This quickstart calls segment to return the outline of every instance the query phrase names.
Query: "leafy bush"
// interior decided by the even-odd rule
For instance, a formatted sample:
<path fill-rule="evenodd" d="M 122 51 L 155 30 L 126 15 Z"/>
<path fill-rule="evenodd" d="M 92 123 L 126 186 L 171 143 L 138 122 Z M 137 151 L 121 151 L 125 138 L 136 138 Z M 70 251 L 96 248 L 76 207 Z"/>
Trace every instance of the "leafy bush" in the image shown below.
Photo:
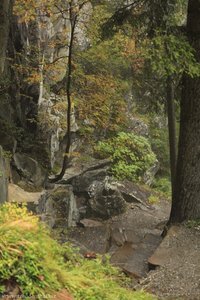
<path fill-rule="evenodd" d="M 0 264 L 0 291 L 2 296 L 8 282 L 17 284 L 25 300 L 30 296 L 34 296 L 38 299 L 52 299 L 54 292 L 62 289 L 66 289 L 78 300 L 96 300 L 100 299 L 111 300 L 152 300 L 156 298 L 143 292 L 134 292 L 120 286 L 123 281 L 125 285 L 125 280 L 116 268 L 109 265 L 108 261 L 102 263 L 100 257 L 95 260 L 86 260 L 80 257 L 68 244 L 60 245 L 50 237 L 48 230 L 43 225 L 38 222 L 38 218 L 28 213 L 25 207 L 20 208 L 12 204 L 6 204 L 0 208 L 0 253 L 1 257 Z"/>
<path fill-rule="evenodd" d="M 106 141 L 100 142 L 98 144 L 95 148 L 95 150 L 100 157 L 111 157 L 113 163 L 112 170 L 112 174 L 117 178 L 121 180 L 126 179 L 134 181 L 141 180 L 143 175 L 152 165 L 155 162 L 156 158 L 155 154 L 152 152 L 151 147 L 147 139 L 141 136 L 138 136 L 132 133 L 127 133 L 121 132 L 115 137 Z"/>

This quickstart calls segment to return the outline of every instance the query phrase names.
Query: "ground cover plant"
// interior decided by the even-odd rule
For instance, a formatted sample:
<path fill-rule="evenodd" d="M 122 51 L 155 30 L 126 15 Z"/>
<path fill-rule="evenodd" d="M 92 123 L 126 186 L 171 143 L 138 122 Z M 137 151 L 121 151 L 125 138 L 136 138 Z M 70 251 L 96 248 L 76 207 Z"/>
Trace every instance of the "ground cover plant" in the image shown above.
<path fill-rule="evenodd" d="M 81 300 L 98 300 L 102 299 L 115 300 L 119 299 L 122 300 L 152 300 L 156 298 L 142 291 L 134 292 L 128 288 L 128 283 L 122 274 L 115 268 L 111 266 L 107 260 L 102 263 L 102 258 L 98 257 L 94 260 L 88 260 L 83 258 L 68 244 L 61 245 L 51 238 L 50 233 L 43 224 L 39 222 L 38 218 L 27 212 L 26 207 L 21 207 L 11 204 L 1 205 L 0 212 L 0 291 L 2 296 L 5 294 L 8 283 L 18 287 L 19 294 L 27 299 L 32 296 L 38 299 L 52 299 L 55 292 L 65 289 L 72 295 L 73 299 Z"/>

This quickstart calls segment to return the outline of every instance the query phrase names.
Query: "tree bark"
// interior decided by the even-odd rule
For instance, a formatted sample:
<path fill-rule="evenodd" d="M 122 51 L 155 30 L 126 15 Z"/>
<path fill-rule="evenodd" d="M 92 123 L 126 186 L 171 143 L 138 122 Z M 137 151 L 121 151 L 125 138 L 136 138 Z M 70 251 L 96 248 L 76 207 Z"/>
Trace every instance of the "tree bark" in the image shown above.
<path fill-rule="evenodd" d="M 168 76 L 166 85 L 167 103 L 167 108 L 168 124 L 169 140 L 170 160 L 171 181 L 172 189 L 172 194 L 173 194 L 175 186 L 176 165 L 176 126 L 174 100 L 174 90 L 172 78 L 169 76 Z"/>
<path fill-rule="evenodd" d="M 173 195 L 172 206 L 169 223 L 179 223 L 191 219 L 195 220 L 200 218 L 200 77 L 192 78 L 187 75 L 183 75 L 183 86 L 181 104 L 180 129 L 179 144 L 175 188 Z M 196 58 L 199 63 L 200 61 L 200 0 L 189 0 L 188 9 L 187 32 L 190 43 L 196 52 Z"/>
<path fill-rule="evenodd" d="M 5 66 L 6 53 L 8 40 L 9 33 L 10 15 L 11 17 L 12 1 L 10 0 L 1 0 L 0 7 L 0 74 L 1 76 L 4 72 Z"/>

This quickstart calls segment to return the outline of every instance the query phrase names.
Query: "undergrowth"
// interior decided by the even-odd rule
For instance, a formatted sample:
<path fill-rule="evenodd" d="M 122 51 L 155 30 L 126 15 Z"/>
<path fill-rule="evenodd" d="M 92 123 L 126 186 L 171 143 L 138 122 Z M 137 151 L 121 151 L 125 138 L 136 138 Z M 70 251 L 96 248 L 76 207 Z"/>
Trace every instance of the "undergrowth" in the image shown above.
<path fill-rule="evenodd" d="M 87 260 L 83 258 L 68 244 L 61 245 L 51 238 L 49 232 L 42 223 L 39 222 L 37 217 L 27 212 L 25 207 L 21 208 L 13 204 L 7 204 L 0 207 L 0 289 L 1 295 L 4 295 L 6 288 L 6 283 L 11 282 L 18 286 L 23 299 L 29 299 L 30 295 L 38 299 L 52 299 L 52 294 L 64 288 L 77 300 L 138 300 L 152 300 L 156 298 L 142 291 L 134 292 L 128 288 L 128 284 L 124 276 L 115 268 L 110 265 L 108 261 L 102 263 L 101 256 L 94 260 Z"/>
<path fill-rule="evenodd" d="M 147 170 L 156 162 L 156 155 L 152 152 L 151 147 L 147 139 L 141 136 L 138 136 L 132 133 L 119 132 L 117 136 L 111 139 L 104 141 L 99 142 L 95 149 L 97 155 L 101 158 L 111 157 L 112 163 L 112 167 L 111 171 L 113 176 L 120 180 L 127 179 L 131 181 L 142 181 L 142 177 Z"/>
<path fill-rule="evenodd" d="M 155 179 L 151 187 L 161 195 L 159 196 L 162 196 L 168 199 L 171 199 L 172 196 L 171 183 L 169 179 L 170 178 L 164 177 L 160 177 L 162 178 L 155 178 Z"/>

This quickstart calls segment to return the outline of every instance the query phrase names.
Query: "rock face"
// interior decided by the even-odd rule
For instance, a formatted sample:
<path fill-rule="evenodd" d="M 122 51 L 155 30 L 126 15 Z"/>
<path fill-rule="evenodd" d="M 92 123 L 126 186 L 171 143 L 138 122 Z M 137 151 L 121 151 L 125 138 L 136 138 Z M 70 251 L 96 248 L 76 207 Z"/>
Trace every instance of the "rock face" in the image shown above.
<path fill-rule="evenodd" d="M 3 151 L 2 147 L 0 145 L 0 204 L 5 203 L 3 202 L 7 201 L 8 195 L 8 185 L 9 169 L 8 167 L 9 165 L 6 159 L 4 158 Z"/>
<path fill-rule="evenodd" d="M 75 198 L 73 192 L 72 186 L 68 185 L 63 186 L 59 184 L 55 189 L 51 191 L 47 191 L 41 198 L 38 205 L 37 210 L 42 220 L 46 222 L 52 229 L 64 229 L 70 227 L 75 226 L 79 219 L 79 215 L 76 204 Z"/>
<path fill-rule="evenodd" d="M 144 183 L 150 186 L 153 182 L 154 178 L 160 167 L 160 165 L 158 161 L 159 160 L 156 160 L 153 166 L 146 171 L 143 177 Z"/>
<path fill-rule="evenodd" d="M 79 168 L 69 168 L 61 181 L 62 184 L 69 183 L 73 185 L 74 191 L 76 193 L 81 193 L 87 191 L 92 182 L 96 180 L 103 181 L 105 178 L 107 176 L 110 164 L 111 163 L 109 159 L 106 159 L 102 160 L 93 160 L 85 167 L 79 166 Z"/>
<path fill-rule="evenodd" d="M 34 205 L 37 205 L 40 198 L 42 194 L 42 192 L 28 192 L 24 190 L 18 186 L 14 184 L 9 184 L 8 189 L 8 200 L 9 202 L 22 203 L 34 203 Z"/>
<path fill-rule="evenodd" d="M 108 171 L 110 166 L 110 162 L 109 158 L 104 160 L 95 160 L 91 162 L 88 166 L 82 169 L 81 168 L 73 169 L 75 168 L 68 169 L 65 175 L 62 180 L 62 184 L 72 184 L 74 193 L 75 193 L 82 218 L 88 217 L 98 217 L 103 219 L 107 219 L 111 217 L 119 214 L 125 211 L 126 207 L 126 203 L 118 187 L 118 184 L 111 179 L 108 175 Z"/>
<path fill-rule="evenodd" d="M 1 54 L 0 69 L 0 74 L 5 73 L 0 80 L 1 89 L 0 102 L 0 136 L 1 144 L 5 150 L 13 151 L 16 137 L 17 139 L 17 148 L 24 152 L 33 153 L 30 155 L 38 160 L 38 151 L 40 156 L 45 156 L 41 159 L 49 167 L 53 167 L 55 160 L 55 155 L 58 150 L 60 141 L 62 137 L 63 121 L 57 112 L 56 105 L 60 103 L 63 99 L 52 92 L 49 92 L 53 86 L 62 81 L 65 76 L 68 57 L 68 43 L 70 36 L 71 27 L 67 11 L 67 4 L 62 1 L 65 8 L 62 12 L 57 9 L 52 7 L 52 14 L 47 14 L 37 8 L 37 15 L 35 19 L 29 22 L 23 20 L 23 16 L 13 17 L 9 30 L 9 8 L 13 1 L 1 1 L 0 6 L 2 13 L 0 17 L 1 22 L 0 27 Z M 26 70 L 30 69 L 30 78 L 19 73 L 16 80 L 16 71 L 10 71 L 10 61 L 12 61 L 12 70 L 15 65 L 24 66 Z M 41 80 L 31 80 L 34 70 L 32 60 L 38 65 L 37 74 Z M 13 32 L 12 43 L 7 43 L 8 38 L 8 34 L 10 30 Z M 63 111 L 63 118 L 66 118 L 66 105 Z M 5 53 L 11 56 L 10 59 L 5 60 Z M 16 56 L 12 53 L 18 53 L 19 56 L 15 62 Z M 44 63 L 50 67 L 44 70 Z M 44 126 L 46 130 L 41 134 Z M 37 48 L 38 52 L 32 50 Z"/>
<path fill-rule="evenodd" d="M 149 133 L 149 129 L 147 124 L 142 120 L 138 118 L 134 117 L 131 114 L 129 117 L 129 129 L 130 131 L 135 133 L 136 135 L 140 135 L 146 137 L 148 137 Z"/>
<path fill-rule="evenodd" d="M 151 194 L 151 192 L 143 187 L 141 187 L 138 185 L 132 182 L 125 180 L 118 185 L 121 192 L 126 202 L 131 203 L 145 203 Z"/>
<path fill-rule="evenodd" d="M 14 163 L 14 165 L 18 174 L 18 178 L 16 175 L 14 180 L 14 177 L 13 179 L 14 183 L 18 183 L 18 181 L 23 180 L 25 180 L 28 184 L 32 185 L 36 188 L 42 187 L 44 184 L 46 176 L 45 172 L 42 167 L 41 167 L 37 161 L 25 154 L 19 153 L 15 153 L 13 157 Z"/>

